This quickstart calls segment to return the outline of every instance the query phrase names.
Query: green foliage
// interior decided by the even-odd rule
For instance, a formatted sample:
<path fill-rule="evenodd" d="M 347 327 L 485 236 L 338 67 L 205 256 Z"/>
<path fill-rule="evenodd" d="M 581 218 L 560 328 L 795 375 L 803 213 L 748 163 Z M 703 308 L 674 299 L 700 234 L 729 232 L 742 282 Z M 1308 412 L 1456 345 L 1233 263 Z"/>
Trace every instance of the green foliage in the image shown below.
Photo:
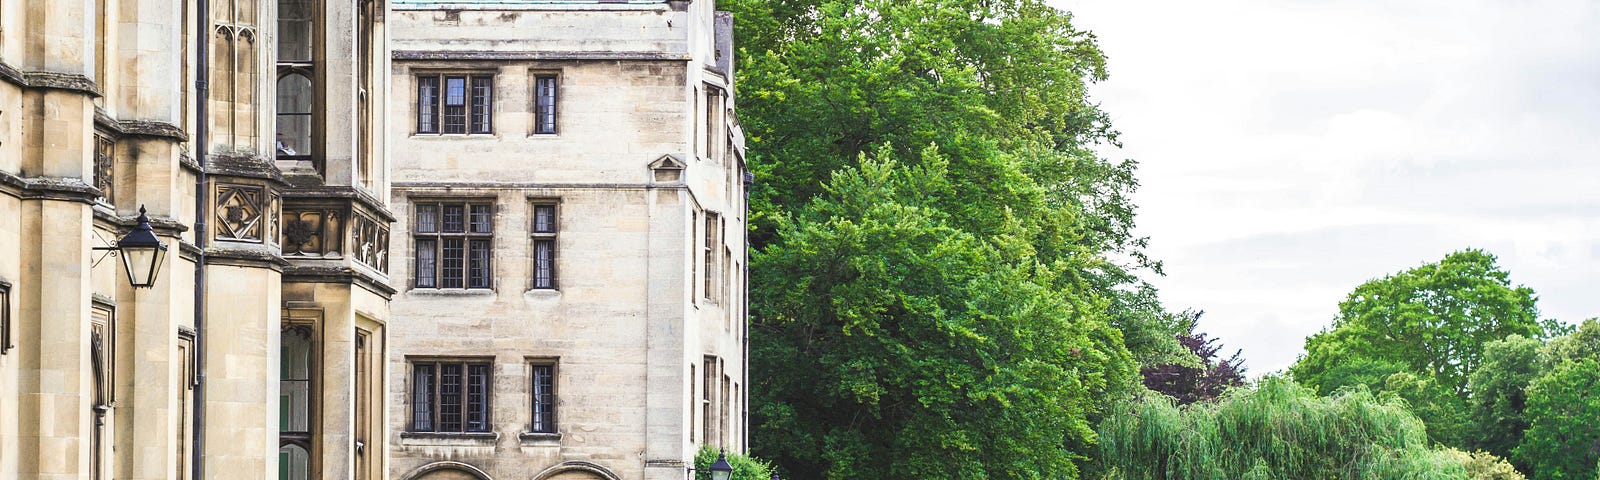
<path fill-rule="evenodd" d="M 1538 318 L 1533 290 L 1511 284 L 1507 273 L 1499 269 L 1494 256 L 1479 250 L 1464 250 L 1448 255 L 1442 260 L 1359 285 L 1340 306 L 1340 314 L 1330 329 L 1307 338 L 1305 355 L 1290 369 L 1296 379 L 1326 391 L 1335 388 L 1324 375 L 1341 364 L 1363 358 L 1403 364 L 1407 370 L 1429 377 L 1463 397 L 1467 396 L 1468 373 L 1479 364 L 1486 344 L 1514 334 L 1543 339 L 1545 327 Z"/>
<path fill-rule="evenodd" d="M 736 454 L 727 454 L 727 459 L 733 470 L 729 480 L 770 480 L 773 469 L 767 462 L 747 456 Z M 711 480 L 709 469 L 721 452 L 712 446 L 704 445 L 697 453 L 694 460 L 696 480 Z"/>
<path fill-rule="evenodd" d="M 1432 378 L 1419 376 L 1408 372 L 1401 372 L 1389 376 L 1380 393 L 1380 397 L 1398 399 L 1404 402 L 1412 413 L 1418 416 L 1423 422 L 1430 442 L 1448 445 L 1461 445 L 1466 442 L 1469 421 L 1467 408 L 1463 399 L 1453 393 L 1447 388 L 1434 382 Z"/>
<path fill-rule="evenodd" d="M 1472 393 L 1469 404 L 1472 425 L 1468 444 L 1500 457 L 1510 457 L 1516 446 L 1521 442 L 1528 425 L 1524 412 L 1526 405 L 1526 388 L 1540 373 L 1542 344 L 1536 340 L 1519 335 L 1513 335 L 1486 345 L 1482 361 L 1469 375 L 1469 389 Z"/>
<path fill-rule="evenodd" d="M 834 173 L 824 192 L 780 227 L 775 242 L 752 258 L 757 322 L 752 337 L 753 370 L 764 373 L 755 387 L 760 455 L 778 462 L 792 478 L 916 478 L 920 479 L 1073 478 L 1095 440 L 1089 416 L 1105 401 L 1133 386 L 1136 363 L 1105 317 L 1106 302 L 1065 278 L 1076 266 L 1061 260 L 1047 265 L 1014 240 L 1017 224 L 981 236 L 955 226 L 957 219 L 940 206 L 954 181 L 939 153 L 929 149 L 915 167 L 888 160 L 872 160 Z"/>
<path fill-rule="evenodd" d="M 1600 460 L 1600 374 L 1600 360 L 1591 357 L 1562 361 L 1528 387 L 1526 416 L 1529 423 L 1522 444 L 1515 449 L 1514 458 L 1530 467 L 1534 480 L 1552 480 L 1593 479 L 1597 477 L 1596 463 Z"/>
<path fill-rule="evenodd" d="M 1509 463 L 1502 458 L 1486 452 L 1479 451 L 1469 452 L 1453 449 L 1446 449 L 1445 453 L 1453 459 L 1463 465 L 1470 480 L 1525 480 L 1525 476 L 1518 471 Z"/>
<path fill-rule="evenodd" d="M 1259 479 L 1468 479 L 1463 464 L 1445 453 L 1428 448 L 1423 424 L 1398 401 L 1377 399 L 1362 388 L 1346 389 L 1330 397 L 1319 397 L 1311 390 L 1282 377 L 1268 377 L 1253 388 L 1233 389 L 1217 401 L 1177 407 L 1166 397 L 1153 395 L 1117 406 L 1099 427 L 1103 459 L 1110 480 Z"/>

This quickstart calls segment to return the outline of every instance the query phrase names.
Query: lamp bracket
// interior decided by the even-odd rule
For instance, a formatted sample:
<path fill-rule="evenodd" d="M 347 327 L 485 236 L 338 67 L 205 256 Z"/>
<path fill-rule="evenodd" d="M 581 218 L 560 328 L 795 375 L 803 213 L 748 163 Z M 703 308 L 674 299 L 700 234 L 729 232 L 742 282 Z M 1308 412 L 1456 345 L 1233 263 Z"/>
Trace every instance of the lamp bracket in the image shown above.
<path fill-rule="evenodd" d="M 120 249 L 116 244 L 105 239 L 96 231 L 92 231 L 94 238 L 104 245 L 90 248 L 93 251 L 101 251 L 106 252 L 94 260 L 91 265 L 91 268 L 97 267 L 105 258 L 116 256 Z"/>

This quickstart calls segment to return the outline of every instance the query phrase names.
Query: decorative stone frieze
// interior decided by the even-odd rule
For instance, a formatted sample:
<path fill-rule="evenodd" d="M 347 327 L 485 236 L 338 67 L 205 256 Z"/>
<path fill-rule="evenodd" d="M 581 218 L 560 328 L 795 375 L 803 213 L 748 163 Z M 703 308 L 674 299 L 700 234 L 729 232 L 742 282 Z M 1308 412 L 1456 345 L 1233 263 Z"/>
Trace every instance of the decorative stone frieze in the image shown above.
<path fill-rule="evenodd" d="M 256 185 L 228 184 L 219 183 L 216 187 L 216 206 L 214 210 L 218 227 L 216 233 L 218 239 L 261 243 L 263 237 L 263 210 L 266 206 L 264 187 Z"/>

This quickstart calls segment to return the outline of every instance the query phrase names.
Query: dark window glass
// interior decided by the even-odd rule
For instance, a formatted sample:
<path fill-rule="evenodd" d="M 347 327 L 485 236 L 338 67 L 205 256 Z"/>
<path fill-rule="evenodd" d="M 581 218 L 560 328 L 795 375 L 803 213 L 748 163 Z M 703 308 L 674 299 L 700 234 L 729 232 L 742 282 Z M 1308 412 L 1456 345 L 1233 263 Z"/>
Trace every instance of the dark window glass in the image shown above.
<path fill-rule="evenodd" d="M 556 100 L 557 76 L 537 76 L 535 84 L 535 93 L 536 97 L 535 108 L 535 133 L 544 134 L 556 134 Z"/>
<path fill-rule="evenodd" d="M 493 205 L 485 203 L 419 203 L 416 207 L 416 288 L 493 288 L 492 256 Z"/>
<path fill-rule="evenodd" d="M 437 245 L 435 239 L 417 240 L 417 263 L 416 284 L 417 288 L 433 288 L 437 286 L 436 280 L 437 276 Z"/>
<path fill-rule="evenodd" d="M 533 365 L 532 370 L 531 386 L 532 394 L 532 421 L 530 431 L 540 433 L 555 433 L 554 398 L 554 365 Z"/>
<path fill-rule="evenodd" d="M 464 267 L 465 247 L 462 237 L 444 237 L 442 241 L 442 249 L 441 288 L 464 288 Z"/>
<path fill-rule="evenodd" d="M 439 86 L 439 77 L 418 77 L 418 124 L 417 128 L 419 133 L 439 133 L 439 128 L 437 121 Z"/>
<path fill-rule="evenodd" d="M 470 241 L 470 262 L 468 276 L 468 288 L 491 288 L 490 261 L 491 255 L 490 240 L 475 239 Z"/>
<path fill-rule="evenodd" d="M 472 233 L 491 233 L 492 225 L 492 209 L 490 205 L 471 205 L 470 229 Z"/>
<path fill-rule="evenodd" d="M 412 429 L 416 431 L 434 431 L 433 419 L 434 415 L 433 404 L 435 396 L 435 366 L 431 364 L 420 364 L 414 366 L 412 422 Z"/>
<path fill-rule="evenodd" d="M 275 150 L 277 156 L 285 158 L 298 158 L 310 155 L 312 128 L 313 85 L 311 79 L 300 73 L 290 73 L 279 78 L 277 82 L 277 114 Z"/>
<path fill-rule="evenodd" d="M 545 289 L 554 289 L 554 240 L 535 240 L 535 269 L 534 288 Z"/>
<path fill-rule="evenodd" d="M 491 126 L 492 77 L 471 77 L 472 87 L 471 98 L 472 102 L 471 133 L 480 134 L 491 133 Z"/>
<path fill-rule="evenodd" d="M 412 417 L 411 426 L 412 431 L 458 432 L 488 432 L 491 428 L 489 423 L 490 363 L 437 362 L 413 363 Z"/>
<path fill-rule="evenodd" d="M 555 233 L 556 229 L 555 205 L 536 205 L 534 208 L 534 232 L 539 233 Z"/>
<path fill-rule="evenodd" d="M 445 87 L 443 112 L 442 116 L 443 134 L 462 134 L 467 133 L 466 77 L 445 77 Z"/>

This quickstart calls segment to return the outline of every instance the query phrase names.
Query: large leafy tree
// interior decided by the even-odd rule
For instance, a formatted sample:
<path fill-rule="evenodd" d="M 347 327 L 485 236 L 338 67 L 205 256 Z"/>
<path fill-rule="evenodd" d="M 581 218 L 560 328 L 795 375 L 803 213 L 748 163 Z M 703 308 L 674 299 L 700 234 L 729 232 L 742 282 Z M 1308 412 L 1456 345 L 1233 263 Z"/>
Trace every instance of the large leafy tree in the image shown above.
<path fill-rule="evenodd" d="M 1589 318 L 1569 334 L 1551 340 L 1541 352 L 1544 368 L 1540 376 L 1526 387 L 1526 408 L 1522 415 L 1528 426 L 1512 456 L 1516 461 L 1530 470 L 1530 477 L 1537 480 L 1588 479 L 1600 476 L 1600 421 L 1600 359 L 1600 320 Z"/>
<path fill-rule="evenodd" d="M 1197 332 L 1198 321 L 1203 312 L 1184 312 L 1188 325 L 1188 332 L 1178 337 L 1180 343 L 1199 359 L 1196 365 L 1170 363 L 1144 367 L 1141 372 L 1145 386 L 1154 391 L 1172 397 L 1181 405 L 1213 399 L 1227 390 L 1244 384 L 1242 351 L 1237 350 L 1229 357 L 1220 356 L 1223 348 L 1216 338 L 1212 338 L 1203 332 Z"/>
<path fill-rule="evenodd" d="M 1450 453 L 1429 448 L 1422 423 L 1399 401 L 1380 400 L 1363 389 L 1347 389 L 1327 398 L 1282 377 L 1268 377 L 1255 387 L 1233 389 L 1214 402 L 1202 402 L 1178 408 L 1170 398 L 1155 396 L 1120 405 L 1099 425 L 1107 480 L 1262 479 L 1469 479 L 1461 461 Z"/>
<path fill-rule="evenodd" d="M 1465 250 L 1447 255 L 1444 259 L 1359 285 L 1339 307 L 1339 316 L 1330 328 L 1306 339 L 1306 352 L 1290 370 L 1296 379 L 1325 392 L 1340 387 L 1327 376 L 1345 363 L 1365 359 L 1398 364 L 1435 382 L 1462 397 L 1467 397 L 1468 375 L 1481 361 L 1486 345 L 1514 334 L 1543 339 L 1547 325 L 1539 320 L 1533 290 L 1510 283 L 1509 275 L 1498 267 L 1494 256 L 1480 250 Z"/>
<path fill-rule="evenodd" d="M 1094 441 L 1090 417 L 1101 402 L 1132 386 L 1136 363 L 1105 317 L 1105 302 L 1077 289 L 1063 290 L 1061 276 L 1073 267 L 1064 263 L 1047 264 L 1008 241 L 1009 235 L 976 236 L 951 225 L 955 218 L 938 207 L 940 196 L 953 194 L 950 177 L 937 153 L 929 150 L 915 168 L 890 161 L 873 161 L 835 173 L 822 194 L 778 230 L 777 241 L 753 258 L 758 298 L 752 357 L 760 376 L 752 392 L 757 398 L 758 453 L 782 466 L 789 478 L 920 478 L 924 479 L 1073 478 Z"/>

